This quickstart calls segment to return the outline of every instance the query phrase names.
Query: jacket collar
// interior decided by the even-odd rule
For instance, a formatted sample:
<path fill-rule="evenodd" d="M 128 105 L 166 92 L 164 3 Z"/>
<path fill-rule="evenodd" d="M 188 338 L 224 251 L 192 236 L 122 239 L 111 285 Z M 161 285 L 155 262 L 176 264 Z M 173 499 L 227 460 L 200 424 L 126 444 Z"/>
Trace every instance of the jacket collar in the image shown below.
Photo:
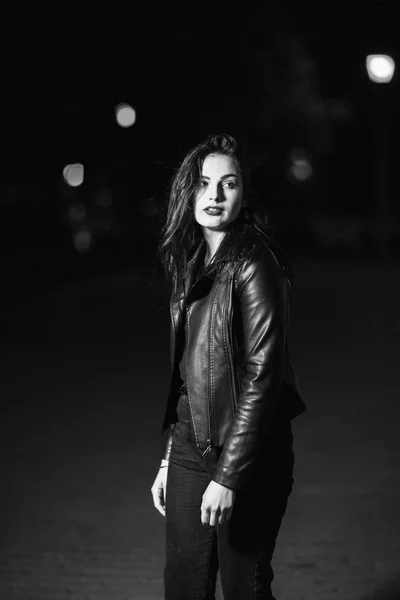
<path fill-rule="evenodd" d="M 191 259 L 189 260 L 187 270 L 187 275 L 185 281 L 185 290 L 184 295 L 186 299 L 194 283 L 199 265 L 200 261 L 204 261 L 205 256 L 206 244 L 203 238 L 200 243 L 196 249 Z"/>

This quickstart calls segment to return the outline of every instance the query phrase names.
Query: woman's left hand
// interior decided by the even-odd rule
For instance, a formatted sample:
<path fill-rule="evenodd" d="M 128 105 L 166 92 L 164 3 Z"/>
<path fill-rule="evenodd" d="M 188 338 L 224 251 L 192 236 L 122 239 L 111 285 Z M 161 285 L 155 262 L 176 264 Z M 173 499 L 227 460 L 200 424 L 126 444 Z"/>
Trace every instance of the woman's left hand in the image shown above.
<path fill-rule="evenodd" d="M 203 525 L 209 524 L 211 526 L 215 526 L 222 523 L 231 518 L 231 516 L 235 499 L 235 491 L 232 490 L 214 481 L 211 481 L 202 497 L 203 498 L 201 508 L 201 521 Z"/>

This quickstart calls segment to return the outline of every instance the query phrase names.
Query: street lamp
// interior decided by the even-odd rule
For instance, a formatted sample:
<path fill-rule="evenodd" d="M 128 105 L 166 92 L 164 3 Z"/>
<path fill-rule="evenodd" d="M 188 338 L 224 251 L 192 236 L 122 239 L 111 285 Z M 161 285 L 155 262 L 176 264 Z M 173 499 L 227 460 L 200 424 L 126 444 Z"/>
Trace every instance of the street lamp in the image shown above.
<path fill-rule="evenodd" d="M 370 80 L 376 83 L 388 83 L 392 80 L 395 68 L 395 63 L 392 57 L 388 55 L 383 55 L 373 54 L 367 56 L 366 63 L 367 70 Z"/>
<path fill-rule="evenodd" d="M 384 94 L 382 86 L 378 84 L 375 88 L 376 114 L 375 125 L 376 129 L 375 133 L 376 139 L 376 197 L 375 201 L 376 231 L 377 250 L 378 254 L 382 259 L 387 253 L 388 200 L 386 191 L 387 177 L 386 165 L 387 161 L 386 152 L 387 151 Z M 372 54 L 367 56 L 366 61 L 366 66 L 369 79 L 374 83 L 379 84 L 387 84 L 392 80 L 395 69 L 395 62 L 391 56 L 384 54 Z"/>

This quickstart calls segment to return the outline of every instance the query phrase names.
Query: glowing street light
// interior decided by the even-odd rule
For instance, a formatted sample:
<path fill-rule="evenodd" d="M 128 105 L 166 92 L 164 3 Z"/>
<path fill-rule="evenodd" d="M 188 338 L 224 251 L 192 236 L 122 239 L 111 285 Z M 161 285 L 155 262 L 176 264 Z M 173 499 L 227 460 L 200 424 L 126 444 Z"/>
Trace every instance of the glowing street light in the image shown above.
<path fill-rule="evenodd" d="M 135 123 L 136 119 L 136 112 L 134 108 L 130 105 L 125 103 L 122 103 L 117 106 L 115 110 L 115 114 L 117 122 L 121 127 L 126 128 L 131 127 Z"/>
<path fill-rule="evenodd" d="M 388 83 L 392 80 L 395 69 L 395 62 L 391 56 L 387 55 L 372 54 L 367 56 L 366 61 L 367 72 L 370 80 L 376 83 Z"/>
<path fill-rule="evenodd" d="M 376 229 L 376 238 L 378 255 L 382 258 L 387 254 L 387 232 L 389 207 L 386 189 L 387 183 L 387 173 L 386 169 L 387 161 L 386 155 L 387 149 L 387 131 L 385 119 L 386 107 L 385 103 L 386 99 L 384 93 L 385 86 L 378 85 L 373 87 L 375 88 L 375 101 L 376 103 L 375 118 L 376 178 L 376 203 L 375 207 Z M 366 66 L 368 77 L 373 83 L 380 84 L 387 84 L 392 80 L 395 69 L 395 61 L 391 56 L 384 54 L 369 54 L 366 59 Z"/>
<path fill-rule="evenodd" d="M 74 187 L 78 187 L 83 183 L 84 179 L 84 166 L 80 163 L 73 163 L 75 164 L 70 164 L 66 166 L 63 170 L 63 176 L 65 181 L 69 186 Z"/>

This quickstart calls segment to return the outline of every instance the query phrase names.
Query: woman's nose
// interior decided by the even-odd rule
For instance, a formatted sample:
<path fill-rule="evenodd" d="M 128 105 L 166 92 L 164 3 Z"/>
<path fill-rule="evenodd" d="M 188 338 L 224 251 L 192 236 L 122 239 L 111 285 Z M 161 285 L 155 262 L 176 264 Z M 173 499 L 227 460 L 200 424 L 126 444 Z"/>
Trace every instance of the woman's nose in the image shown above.
<path fill-rule="evenodd" d="M 210 191 L 210 200 L 212 201 L 219 202 L 223 200 L 223 195 L 222 190 L 219 186 Z"/>

